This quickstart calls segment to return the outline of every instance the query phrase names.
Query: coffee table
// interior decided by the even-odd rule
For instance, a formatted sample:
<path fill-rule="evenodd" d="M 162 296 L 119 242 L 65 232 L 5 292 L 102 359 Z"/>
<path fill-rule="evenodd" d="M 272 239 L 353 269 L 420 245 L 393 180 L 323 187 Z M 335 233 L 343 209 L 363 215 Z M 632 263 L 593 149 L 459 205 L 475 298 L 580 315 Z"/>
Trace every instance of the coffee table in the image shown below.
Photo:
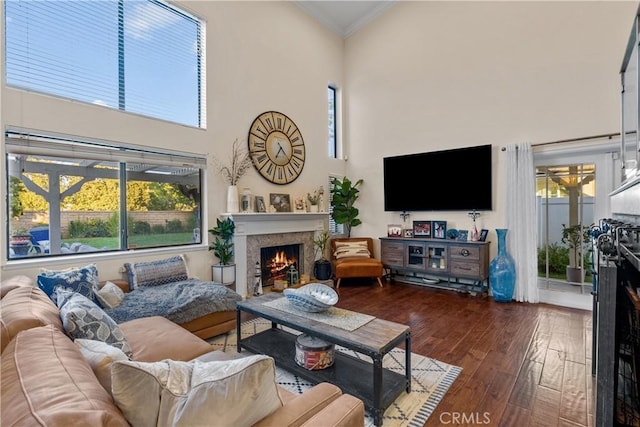
<path fill-rule="evenodd" d="M 269 307 L 263 304 L 278 298 L 285 298 L 281 294 L 271 293 L 258 297 L 254 297 L 237 303 L 237 348 L 240 353 L 243 348 L 255 353 L 265 354 L 273 357 L 277 365 L 312 383 L 329 382 L 339 387 L 345 392 L 360 398 L 371 412 L 376 426 L 382 425 L 382 414 L 405 389 L 408 394 L 411 390 L 411 338 L 409 326 L 376 318 L 352 331 L 339 328 L 295 314 Z M 344 347 L 371 358 L 372 362 L 336 351 L 333 366 L 322 370 L 308 370 L 295 363 L 295 340 L 297 335 L 276 327 L 282 325 Z M 272 328 L 242 339 L 241 323 L 242 311 L 272 321 Z M 404 341 L 405 347 L 405 375 L 383 368 L 383 358 L 391 350 Z"/>

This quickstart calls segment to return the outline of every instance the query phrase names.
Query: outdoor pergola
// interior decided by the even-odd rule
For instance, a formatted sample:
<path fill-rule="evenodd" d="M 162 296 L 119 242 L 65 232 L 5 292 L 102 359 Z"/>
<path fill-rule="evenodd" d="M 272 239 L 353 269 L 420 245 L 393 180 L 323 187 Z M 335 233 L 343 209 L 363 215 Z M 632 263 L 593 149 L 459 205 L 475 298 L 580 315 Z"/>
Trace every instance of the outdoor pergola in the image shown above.
<path fill-rule="evenodd" d="M 182 167 L 159 165 L 152 165 L 141 163 L 119 163 L 112 161 L 90 160 L 80 160 L 67 158 L 24 154 L 25 155 L 9 155 L 8 166 L 10 176 L 18 177 L 28 190 L 43 197 L 49 205 L 49 250 L 51 254 L 61 253 L 61 219 L 62 203 L 65 198 L 81 190 L 82 186 L 86 183 L 96 179 L 113 179 L 121 182 L 130 181 L 141 181 L 177 184 L 184 195 L 193 198 L 199 205 L 199 169 L 190 166 Z M 44 188 L 37 184 L 30 178 L 29 174 L 45 175 L 49 188 Z M 81 179 L 64 190 L 61 184 L 62 177 L 81 177 Z M 126 200 L 126 185 L 120 185 L 120 200 Z M 126 214 L 121 213 L 121 221 L 126 221 Z"/>

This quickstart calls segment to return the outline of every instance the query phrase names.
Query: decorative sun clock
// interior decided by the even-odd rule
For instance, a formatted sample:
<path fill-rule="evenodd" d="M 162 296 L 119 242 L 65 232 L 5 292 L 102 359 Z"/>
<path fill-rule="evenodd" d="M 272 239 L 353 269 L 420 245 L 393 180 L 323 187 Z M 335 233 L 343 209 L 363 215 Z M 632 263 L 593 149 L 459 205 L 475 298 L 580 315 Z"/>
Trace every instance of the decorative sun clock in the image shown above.
<path fill-rule="evenodd" d="M 303 169 L 305 161 L 305 148 L 303 139 L 299 129 L 293 121 L 284 114 L 273 111 L 268 111 L 259 115 L 253 122 L 250 128 L 248 139 L 248 148 L 253 164 L 258 172 L 266 179 L 273 183 L 282 185 L 290 183 L 297 179 Z"/>

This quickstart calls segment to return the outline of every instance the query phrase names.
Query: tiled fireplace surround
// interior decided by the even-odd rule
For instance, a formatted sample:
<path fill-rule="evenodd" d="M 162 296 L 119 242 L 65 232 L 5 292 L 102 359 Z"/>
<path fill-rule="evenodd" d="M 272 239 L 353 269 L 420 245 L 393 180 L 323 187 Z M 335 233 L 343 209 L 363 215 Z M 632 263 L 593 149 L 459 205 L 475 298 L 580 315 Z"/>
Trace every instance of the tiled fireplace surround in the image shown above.
<path fill-rule="evenodd" d="M 254 276 L 256 261 L 260 261 L 260 248 L 291 244 L 302 244 L 301 253 L 303 269 L 300 273 L 311 275 L 314 261 L 313 237 L 325 230 L 328 217 L 328 213 L 235 213 L 230 215 L 235 222 L 234 249 L 236 268 L 236 292 L 246 298 L 253 295 Z"/>

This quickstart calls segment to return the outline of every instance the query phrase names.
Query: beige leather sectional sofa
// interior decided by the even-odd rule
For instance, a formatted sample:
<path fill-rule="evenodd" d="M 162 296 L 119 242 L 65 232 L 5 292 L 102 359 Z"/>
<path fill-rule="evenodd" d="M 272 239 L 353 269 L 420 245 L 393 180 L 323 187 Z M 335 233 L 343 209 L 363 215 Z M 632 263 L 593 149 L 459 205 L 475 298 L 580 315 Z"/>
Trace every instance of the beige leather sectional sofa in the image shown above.
<path fill-rule="evenodd" d="M 48 296 L 34 285 L 30 277 L 18 276 L 4 281 L 0 284 L 1 298 L 1 322 L 0 425 L 95 426 L 130 426 L 131 417 L 127 418 L 110 391 L 106 389 L 96 373 L 99 367 L 91 365 L 75 343 L 65 333 L 58 308 Z M 364 422 L 364 408 L 361 400 L 346 394 L 332 384 L 322 383 L 298 396 L 275 385 L 280 402 L 272 412 L 251 424 L 261 426 L 362 426 Z M 199 359 L 205 362 L 232 363 L 224 352 L 211 352 L 211 346 L 205 341 L 163 317 L 149 317 L 118 324 L 131 349 L 130 360 L 139 362 L 180 361 L 185 362 Z M 213 426 L 227 425 L 224 416 L 206 418 L 205 424 Z M 160 415 L 160 419 L 151 421 L 152 425 L 174 425 Z M 241 404 L 244 398 L 226 395 L 222 400 L 236 401 Z M 198 406 L 216 403 L 206 400 Z M 113 363 L 132 364 L 128 361 Z"/>

